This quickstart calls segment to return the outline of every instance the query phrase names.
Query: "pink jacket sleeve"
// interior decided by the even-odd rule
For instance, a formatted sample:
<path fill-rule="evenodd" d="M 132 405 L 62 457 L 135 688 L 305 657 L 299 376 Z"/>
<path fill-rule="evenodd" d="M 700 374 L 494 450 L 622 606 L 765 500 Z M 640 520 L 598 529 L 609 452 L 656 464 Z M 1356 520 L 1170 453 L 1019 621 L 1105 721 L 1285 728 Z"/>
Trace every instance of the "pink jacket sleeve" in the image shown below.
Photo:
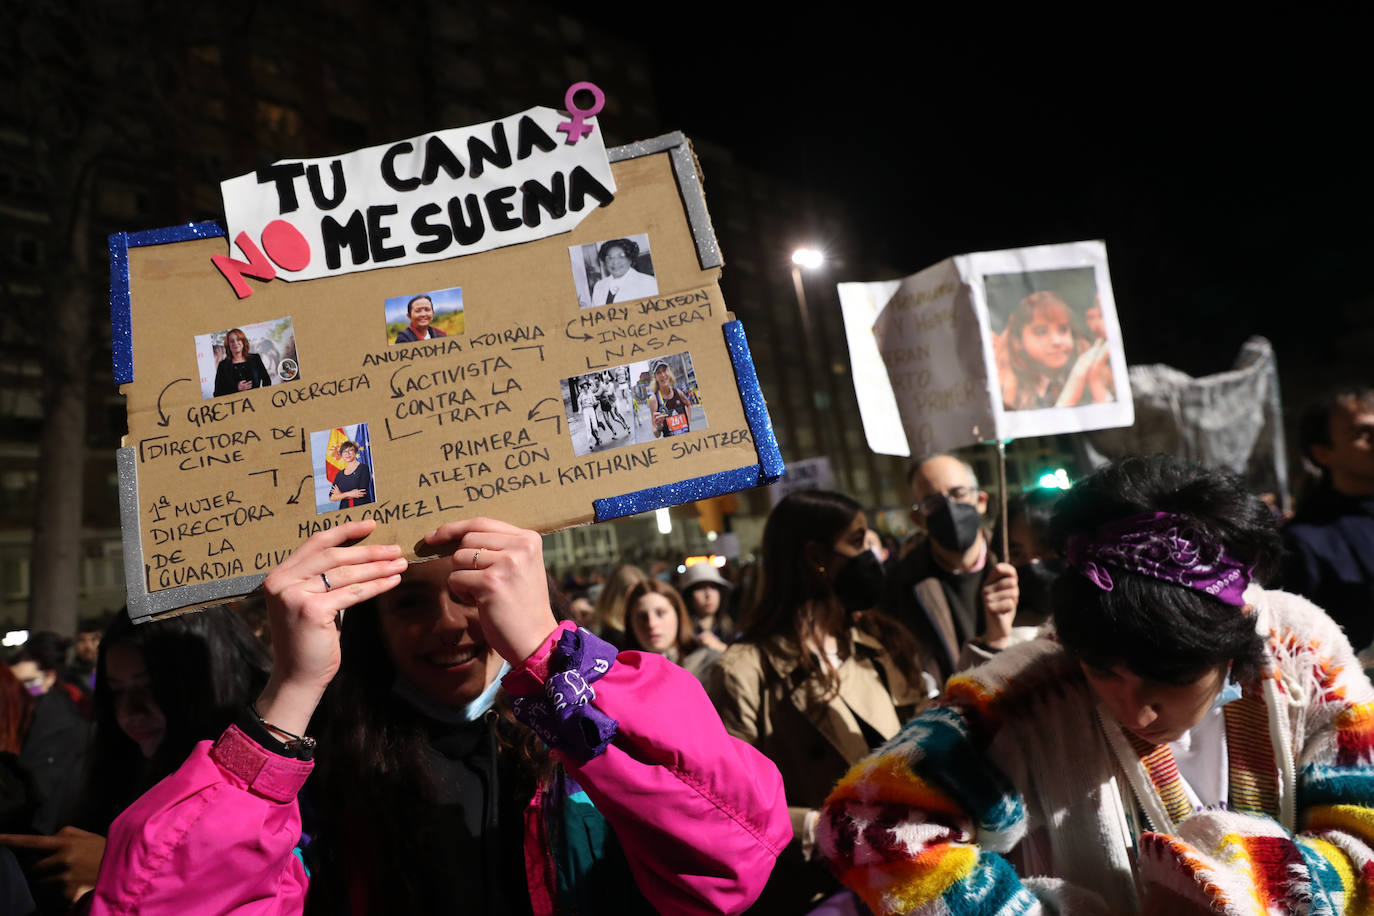
<path fill-rule="evenodd" d="M 100 871 L 91 911 L 96 916 L 131 914 L 154 916 L 198 912 L 261 916 L 284 916 L 303 912 L 307 880 L 301 861 L 291 853 L 302 835 L 296 795 L 314 765 L 273 755 L 232 725 L 216 743 L 200 742 L 183 765 L 128 808 L 112 825 Z"/>
<path fill-rule="evenodd" d="M 642 892 L 664 914 L 733 913 L 746 909 L 762 891 L 777 856 L 792 836 L 780 775 L 773 764 L 749 745 L 728 736 L 696 677 L 660 656 L 626 651 L 596 684 L 596 706 L 620 723 L 613 745 L 583 766 L 565 759 L 565 764 L 615 830 Z M 300 837 L 300 820 L 295 798 L 312 765 L 270 754 L 233 726 L 215 744 L 201 743 L 183 766 L 124 812 L 112 827 L 95 894 L 92 914 L 180 914 L 188 911 L 283 916 L 302 913 L 308 878 L 292 850 Z M 561 627 L 537 654 L 506 678 L 506 687 L 517 694 L 541 690 L 549 653 Z"/>
<path fill-rule="evenodd" d="M 763 890 L 779 853 L 793 837 L 781 777 L 775 765 L 750 745 L 729 736 L 696 677 L 663 656 L 627 650 L 620 653 L 608 672 L 594 683 L 594 705 L 619 723 L 617 733 L 606 752 L 583 764 L 558 756 L 615 830 L 642 893 L 663 914 L 738 913 L 749 907 Z M 504 680 L 507 691 L 526 696 L 541 689 L 551 649 L 568 624 L 562 625 L 533 657 Z"/>

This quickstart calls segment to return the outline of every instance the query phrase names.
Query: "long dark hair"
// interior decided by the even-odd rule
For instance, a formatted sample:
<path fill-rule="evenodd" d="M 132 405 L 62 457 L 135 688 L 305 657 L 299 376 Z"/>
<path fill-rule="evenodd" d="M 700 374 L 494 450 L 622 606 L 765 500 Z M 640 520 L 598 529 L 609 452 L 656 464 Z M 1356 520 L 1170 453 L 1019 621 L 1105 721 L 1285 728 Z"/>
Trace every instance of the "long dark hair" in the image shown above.
<path fill-rule="evenodd" d="M 318 799 L 319 836 L 326 838 L 313 849 L 321 873 L 311 884 L 307 910 L 311 913 L 330 914 L 348 912 L 349 873 L 362 866 L 371 869 L 369 886 L 385 879 L 389 896 L 398 903 L 422 899 L 412 860 L 408 869 L 404 858 L 414 853 L 414 839 L 405 835 L 404 825 L 414 825 L 435 792 L 425 760 L 426 739 L 418 713 L 393 694 L 396 671 L 386 647 L 376 600 L 348 609 L 341 634 L 341 666 L 315 714 L 311 730 L 319 737 L 311 800 Z"/>
<path fill-rule="evenodd" d="M 1061 642 L 1086 665 L 1106 671 L 1120 663 L 1137 675 L 1173 685 L 1189 682 L 1203 672 L 1231 662 L 1234 679 L 1243 681 L 1259 676 L 1264 657 L 1263 640 L 1256 632 L 1254 618 L 1200 591 L 1112 567 L 1113 590 L 1105 591 L 1072 568 L 1057 580 L 1052 591 L 1056 629 Z M 1063 497 L 1053 517 L 1052 536 L 1062 554 L 1065 541 L 1074 534 L 1091 535 L 1104 524 L 1148 512 L 1163 511 L 1189 516 L 1206 539 L 1223 545 L 1228 555 L 1254 568 L 1254 579 L 1262 583 L 1274 569 L 1281 549 L 1273 514 L 1259 498 L 1248 492 L 1240 478 L 1164 455 L 1124 459 L 1102 468 L 1078 483 Z"/>
<path fill-rule="evenodd" d="M 267 680 L 270 663 L 266 650 L 235 611 L 225 606 L 135 625 L 124 611 L 118 614 L 106 630 L 99 645 L 94 693 L 96 729 L 89 762 L 86 821 L 95 832 L 107 833 L 110 822 L 139 795 L 180 766 L 198 741 L 216 739 L 246 705 L 257 697 Z M 147 666 L 153 697 L 166 720 L 166 735 L 151 759 L 145 760 L 137 744 L 124 733 L 117 722 L 117 699 L 110 687 L 107 666 L 108 652 L 118 646 L 138 651 Z"/>
<path fill-rule="evenodd" d="M 863 507 L 847 495 L 825 490 L 807 490 L 790 493 L 774 508 L 765 525 L 758 598 L 744 616 L 742 641 L 757 644 L 769 641 L 791 652 L 808 681 L 816 681 L 821 699 L 833 698 L 839 691 L 838 672 L 805 647 L 804 640 L 813 627 L 836 636 L 842 653 L 853 651 L 847 640 L 846 620 L 883 642 L 894 662 L 913 685 L 922 682 L 914 638 L 899 623 L 872 609 L 849 617 L 825 573 L 807 560 L 807 545 L 817 544 L 830 556 L 836 540 L 852 523 Z"/>
<path fill-rule="evenodd" d="M 382 628 L 380 603 L 374 599 L 348 609 L 341 634 L 341 664 L 312 721 L 311 730 L 319 739 L 310 798 L 318 800 L 319 836 L 324 838 L 308 856 L 320 872 L 311 883 L 306 912 L 330 916 L 350 910 L 349 892 L 361 882 L 372 894 L 384 894 L 390 912 L 426 912 L 429 900 L 428 884 L 435 871 L 425 838 L 416 828 L 427 821 L 437 789 L 427 761 L 429 738 L 422 715 L 394 691 L 397 674 Z M 529 730 L 515 722 L 503 691 L 493 708 L 499 753 L 516 763 L 512 773 L 523 795 L 549 776 L 554 765 L 546 747 Z M 549 577 L 550 603 L 557 620 L 570 618 L 569 601 Z"/>

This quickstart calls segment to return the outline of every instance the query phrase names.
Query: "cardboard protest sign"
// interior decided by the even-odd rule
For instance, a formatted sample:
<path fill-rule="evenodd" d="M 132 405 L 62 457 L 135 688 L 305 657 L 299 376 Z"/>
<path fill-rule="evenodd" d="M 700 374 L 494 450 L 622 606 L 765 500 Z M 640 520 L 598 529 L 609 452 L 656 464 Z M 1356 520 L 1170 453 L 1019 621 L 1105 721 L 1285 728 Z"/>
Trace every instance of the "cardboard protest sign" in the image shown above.
<path fill-rule="evenodd" d="M 870 430 L 869 440 L 884 445 L 883 454 L 919 454 L 991 441 L 1131 425 L 1134 416 L 1122 342 L 1107 266 L 1105 246 L 1099 241 L 959 255 L 902 280 L 872 325 L 872 338 L 887 369 L 891 393 L 907 442 L 903 452 L 889 430 Z M 858 318 L 884 290 L 877 284 L 849 284 L 841 290 L 852 347 L 868 345 L 862 333 L 851 328 L 850 311 Z M 892 407 L 880 385 L 858 390 L 867 430 L 869 417 L 890 416 Z"/>
<path fill-rule="evenodd" d="M 130 615 L 139 619 L 249 593 L 305 536 L 352 519 L 377 518 L 373 541 L 401 543 L 411 558 L 432 555 L 421 539 L 442 521 L 483 514 L 542 531 L 609 519 L 759 485 L 778 478 L 783 469 L 742 329 L 726 310 L 718 284 L 721 262 L 689 144 L 679 133 L 608 151 L 589 138 L 570 145 L 550 126 L 559 113 L 539 109 L 476 128 L 442 132 L 329 160 L 283 163 L 224 184 L 232 250 L 220 225 L 203 223 L 111 237 L 116 379 L 128 401 L 129 434 L 119 456 Z"/>

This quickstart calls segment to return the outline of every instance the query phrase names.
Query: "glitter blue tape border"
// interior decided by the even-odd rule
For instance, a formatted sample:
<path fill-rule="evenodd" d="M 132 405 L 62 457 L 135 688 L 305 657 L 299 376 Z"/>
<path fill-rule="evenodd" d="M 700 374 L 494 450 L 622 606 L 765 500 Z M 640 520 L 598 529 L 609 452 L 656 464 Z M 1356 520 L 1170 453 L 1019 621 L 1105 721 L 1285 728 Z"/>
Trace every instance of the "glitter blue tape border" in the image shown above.
<path fill-rule="evenodd" d="M 751 465 L 732 470 L 719 472 L 671 484 L 644 489 L 619 496 L 593 500 L 596 521 L 601 522 L 638 514 L 669 506 L 677 505 L 756 487 L 764 483 L 759 465 Z"/>
<path fill-rule="evenodd" d="M 774 482 L 781 477 L 785 469 L 758 381 L 742 325 L 738 320 L 724 324 L 723 329 L 750 431 L 761 463 L 593 501 L 595 520 L 601 522 L 642 513 L 656 509 L 740 491 Z"/>
<path fill-rule="evenodd" d="M 225 236 L 226 230 L 214 221 L 204 221 L 163 228 L 130 233 L 124 232 L 113 233 L 108 238 L 110 261 L 110 308 L 112 331 L 112 361 L 115 385 L 122 385 L 134 381 L 128 249 Z"/>
<path fill-rule="evenodd" d="M 762 483 L 772 483 L 784 475 L 785 467 L 771 422 L 742 323 L 737 320 L 725 323 L 723 329 L 748 425 L 759 455 Z"/>

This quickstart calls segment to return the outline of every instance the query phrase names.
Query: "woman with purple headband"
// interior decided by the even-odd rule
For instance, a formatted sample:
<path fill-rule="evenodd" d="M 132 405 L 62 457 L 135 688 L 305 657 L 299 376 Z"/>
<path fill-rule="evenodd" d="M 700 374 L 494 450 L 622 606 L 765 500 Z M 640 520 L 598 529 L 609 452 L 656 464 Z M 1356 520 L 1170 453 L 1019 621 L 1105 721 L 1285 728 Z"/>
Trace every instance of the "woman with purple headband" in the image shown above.
<path fill-rule="evenodd" d="M 1054 585 L 1052 602 L 1057 635 L 1007 649 L 989 663 L 950 679 L 944 697 L 840 781 L 823 809 L 817 840 L 833 869 L 877 913 L 1364 913 L 1374 900 L 1374 693 L 1338 627 L 1307 600 L 1260 587 L 1280 552 L 1271 513 L 1233 477 L 1162 457 L 1118 461 L 1080 482 L 1055 510 L 1054 538 L 1071 567 Z"/>

